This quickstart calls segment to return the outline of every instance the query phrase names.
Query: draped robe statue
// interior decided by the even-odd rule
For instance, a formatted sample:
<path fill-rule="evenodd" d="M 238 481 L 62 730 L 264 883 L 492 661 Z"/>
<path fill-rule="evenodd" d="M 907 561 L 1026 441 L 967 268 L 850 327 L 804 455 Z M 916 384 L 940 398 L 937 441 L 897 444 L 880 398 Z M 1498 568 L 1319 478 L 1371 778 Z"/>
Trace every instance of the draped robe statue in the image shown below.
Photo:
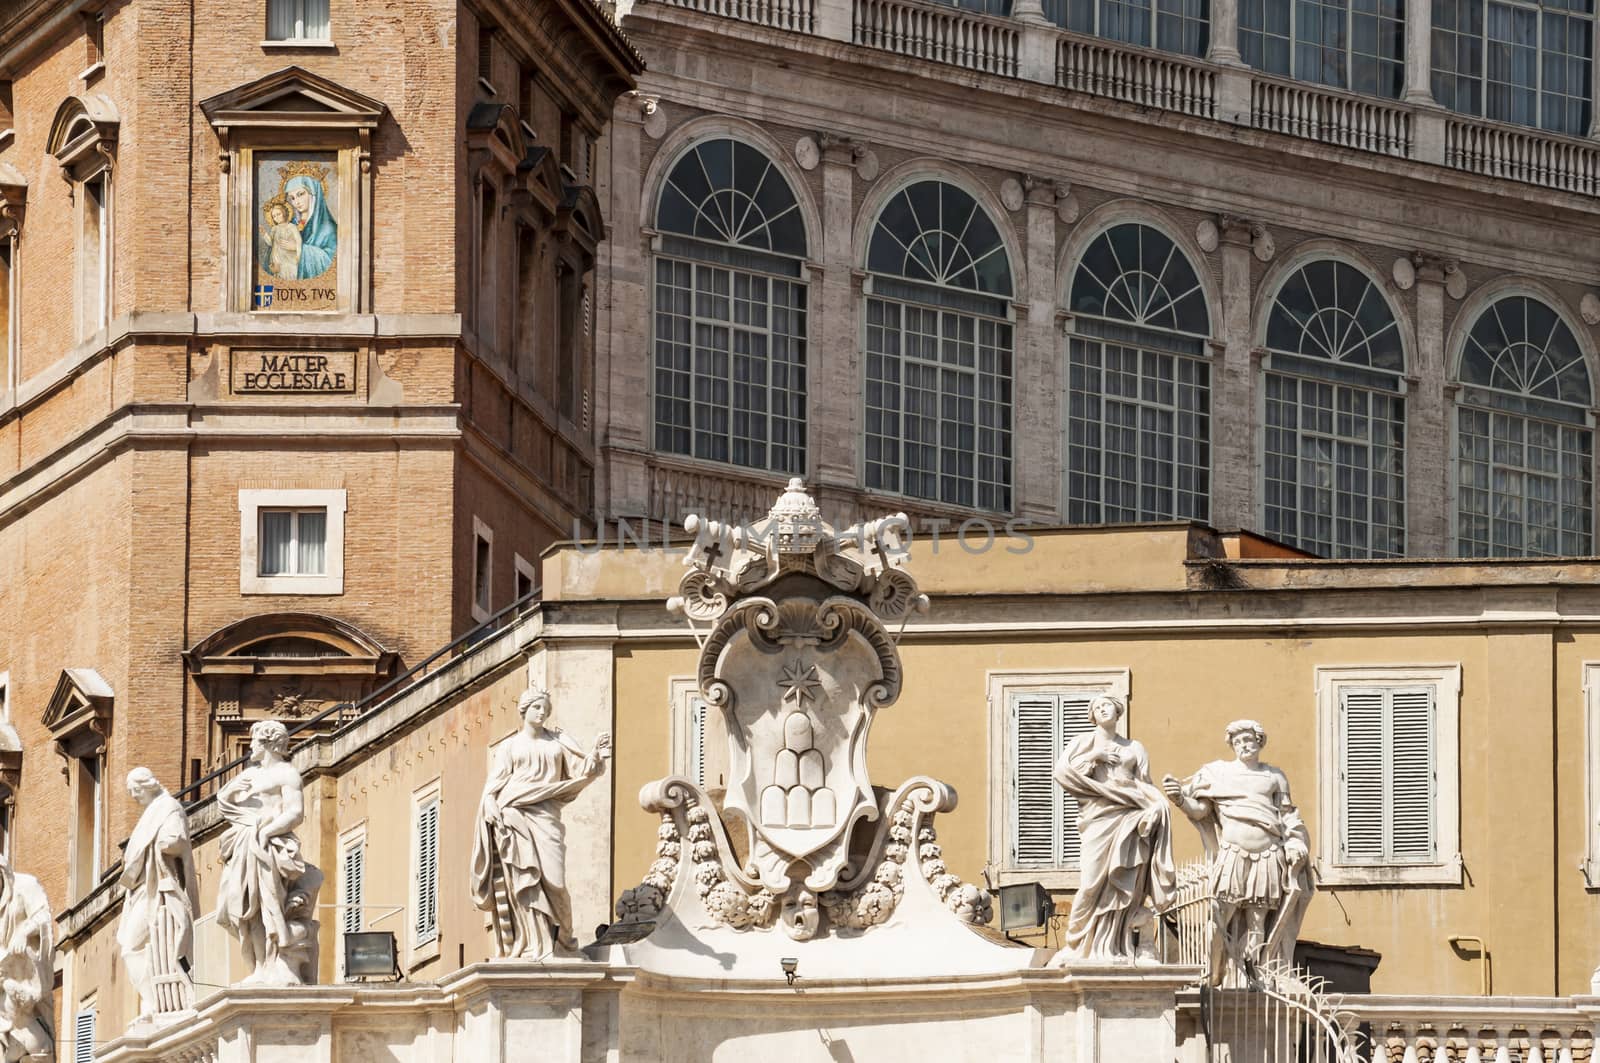
<path fill-rule="evenodd" d="M 193 1009 L 193 983 L 189 968 L 193 960 L 193 922 L 198 909 L 198 893 L 193 851 L 184 806 L 159 783 L 148 768 L 137 767 L 127 777 L 129 793 L 144 808 L 127 844 L 120 882 L 125 892 L 117 938 L 123 960 L 140 998 L 140 1019 L 156 1019 Z"/>
<path fill-rule="evenodd" d="M 610 736 L 601 733 L 594 753 L 585 754 L 572 739 L 546 724 L 551 703 L 546 693 L 530 687 L 518 701 L 524 726 L 497 748 L 478 808 L 471 864 L 472 897 L 495 933 L 496 956 L 503 958 L 541 959 L 559 952 L 576 952 L 570 900 L 565 886 L 564 833 L 559 810 L 604 770 L 604 758 L 609 755 Z"/>
<path fill-rule="evenodd" d="M 217 900 L 217 925 L 238 939 L 249 974 L 240 985 L 294 985 L 315 983 L 317 963 L 316 895 L 323 881 L 322 872 L 302 857 L 299 840 L 293 831 L 304 819 L 303 785 L 299 771 L 287 759 L 287 731 L 280 722 L 258 721 L 251 729 L 251 766 L 217 792 L 220 814 L 230 824 L 219 845 L 224 864 Z"/>
<path fill-rule="evenodd" d="M 20 1060 L 44 1061 L 54 1059 L 53 966 L 53 920 L 46 897 L 35 877 L 13 872 L 6 860 L 0 858 L 0 1063 L 13 1063 Z"/>
<path fill-rule="evenodd" d="M 1237 759 L 1209 762 L 1185 783 L 1166 775 L 1162 787 L 1199 829 L 1208 862 L 1208 881 L 1213 902 L 1210 979 L 1213 985 L 1242 986 L 1249 984 L 1251 967 L 1266 961 L 1292 962 L 1295 941 L 1314 888 L 1309 858 L 1309 835 L 1291 798 L 1287 776 L 1278 768 L 1259 762 L 1259 752 L 1267 739 L 1263 727 L 1250 719 L 1231 722 L 1225 733 Z"/>
<path fill-rule="evenodd" d="M 1167 903 L 1174 885 L 1175 872 L 1171 850 L 1170 810 L 1159 789 L 1151 782 L 1147 754 L 1141 743 L 1118 735 L 1114 729 L 1125 708 L 1117 698 L 1099 697 L 1089 707 L 1096 729 L 1071 740 L 1054 769 L 1055 780 L 1079 801 L 1080 880 L 1069 916 L 1061 959 L 1154 960 L 1154 911 Z"/>

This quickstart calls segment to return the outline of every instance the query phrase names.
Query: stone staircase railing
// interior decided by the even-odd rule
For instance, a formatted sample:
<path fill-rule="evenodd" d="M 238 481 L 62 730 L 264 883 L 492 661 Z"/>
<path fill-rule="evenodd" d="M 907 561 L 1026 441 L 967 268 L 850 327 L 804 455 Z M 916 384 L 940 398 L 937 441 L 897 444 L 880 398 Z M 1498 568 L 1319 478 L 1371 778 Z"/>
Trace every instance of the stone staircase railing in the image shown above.
<path fill-rule="evenodd" d="M 1118 101 L 1148 112 L 1165 112 L 1245 126 L 1280 135 L 1568 192 L 1600 196 L 1600 139 L 1585 139 L 1455 114 L 1440 108 L 1357 94 L 1248 69 L 1064 31 L 1040 17 L 1006 17 L 984 14 L 929 0 L 645 0 L 654 3 L 848 43 L 978 72 L 1056 86 L 1068 92 Z"/>

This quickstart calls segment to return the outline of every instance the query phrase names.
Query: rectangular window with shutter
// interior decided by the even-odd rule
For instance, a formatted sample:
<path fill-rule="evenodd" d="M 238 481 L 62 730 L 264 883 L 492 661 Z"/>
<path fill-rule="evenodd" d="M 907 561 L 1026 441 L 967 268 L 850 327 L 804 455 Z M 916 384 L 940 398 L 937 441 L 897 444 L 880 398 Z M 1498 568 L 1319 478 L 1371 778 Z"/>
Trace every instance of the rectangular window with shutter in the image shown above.
<path fill-rule="evenodd" d="M 435 941 L 438 936 L 437 908 L 438 866 L 438 836 L 440 804 L 437 795 L 418 806 L 416 820 L 415 906 L 413 924 L 414 944 L 421 945 Z"/>
<path fill-rule="evenodd" d="M 360 932 L 363 926 L 363 889 L 365 842 L 364 838 L 358 838 L 344 850 L 341 862 L 340 921 L 342 930 L 346 933 Z"/>
<path fill-rule="evenodd" d="M 1009 828 L 1007 866 L 1015 868 L 1076 869 L 1079 857 L 1078 812 L 1077 799 L 1067 794 L 1053 779 L 1053 767 L 1068 743 L 1075 737 L 1092 729 L 1087 709 L 1093 698 L 1105 692 L 1099 688 L 1081 690 L 1012 692 L 1009 701 L 1010 734 L 1009 763 Z"/>
<path fill-rule="evenodd" d="M 73 1032 L 73 1063 L 93 1063 L 95 1056 L 96 1008 L 89 1006 L 75 1013 Z"/>
<path fill-rule="evenodd" d="M 1432 864 L 1439 860 L 1435 816 L 1438 794 L 1436 758 L 1436 688 L 1432 685 L 1363 686 L 1347 685 L 1339 688 L 1337 732 L 1338 750 L 1339 862 L 1351 864 Z"/>

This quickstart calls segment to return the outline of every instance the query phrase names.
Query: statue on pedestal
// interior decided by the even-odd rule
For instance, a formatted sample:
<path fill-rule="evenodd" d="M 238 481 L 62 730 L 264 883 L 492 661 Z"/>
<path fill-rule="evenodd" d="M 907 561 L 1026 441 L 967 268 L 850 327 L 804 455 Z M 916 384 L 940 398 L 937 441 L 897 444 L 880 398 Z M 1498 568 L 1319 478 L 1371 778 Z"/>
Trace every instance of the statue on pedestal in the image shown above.
<path fill-rule="evenodd" d="M 1259 755 L 1267 737 L 1261 725 L 1251 719 L 1230 723 L 1225 732 L 1237 759 L 1207 763 L 1186 782 L 1167 774 L 1162 784 L 1168 796 L 1198 827 L 1205 848 L 1213 910 L 1210 977 L 1213 985 L 1244 986 L 1253 966 L 1269 961 L 1291 962 L 1299 927 L 1314 889 L 1309 858 L 1309 835 L 1291 798 L 1287 776 L 1277 768 L 1260 762 Z"/>
<path fill-rule="evenodd" d="M 54 1059 L 53 968 L 53 920 L 44 891 L 33 876 L 13 872 L 8 862 L 0 857 L 0 1063 L 14 1063 L 19 1060 L 46 1061 Z"/>
<path fill-rule="evenodd" d="M 542 959 L 556 954 L 575 955 L 577 947 L 564 869 L 564 831 L 559 809 L 602 773 L 610 750 L 610 734 L 600 733 L 593 752 L 586 754 L 575 741 L 548 723 L 552 705 L 548 694 L 531 686 L 517 701 L 523 727 L 497 748 L 478 809 L 471 863 L 472 896 L 476 906 L 487 913 L 486 922 L 494 929 L 497 958 Z"/>
<path fill-rule="evenodd" d="M 1156 960 L 1154 912 L 1166 904 L 1174 886 L 1175 872 L 1171 850 L 1170 808 L 1150 778 L 1147 752 L 1139 742 L 1119 735 L 1115 728 L 1126 707 L 1119 699 L 1107 696 L 1094 699 L 1088 710 L 1096 729 L 1071 740 L 1054 767 L 1054 779 L 1079 801 L 1080 883 L 1069 915 L 1061 959 Z"/>
<path fill-rule="evenodd" d="M 262 720 L 251 727 L 251 765 L 217 792 L 218 805 L 229 826 L 219 846 L 224 864 L 217 902 L 217 925 L 238 939 L 250 973 L 239 985 L 284 985 L 314 984 L 317 974 L 317 943 L 316 896 L 324 878 L 322 872 L 303 858 L 295 829 L 304 819 L 303 783 L 299 771 L 287 760 L 288 730 L 278 721 Z"/>
<path fill-rule="evenodd" d="M 173 797 L 146 767 L 136 767 L 127 777 L 128 792 L 144 809 L 127 843 L 120 882 L 125 892 L 117 938 L 122 957 L 139 996 L 141 1010 L 138 1021 L 156 1021 L 193 1008 L 193 983 L 189 969 L 193 959 L 193 926 L 198 907 L 198 892 L 193 851 L 183 804 Z"/>

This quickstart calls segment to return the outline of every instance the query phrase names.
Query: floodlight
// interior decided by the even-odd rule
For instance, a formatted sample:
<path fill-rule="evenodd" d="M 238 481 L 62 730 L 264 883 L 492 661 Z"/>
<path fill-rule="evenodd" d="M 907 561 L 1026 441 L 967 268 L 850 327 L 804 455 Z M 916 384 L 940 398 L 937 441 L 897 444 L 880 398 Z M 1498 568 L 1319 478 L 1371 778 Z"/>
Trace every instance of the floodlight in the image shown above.
<path fill-rule="evenodd" d="M 388 931 L 361 931 L 344 933 L 345 957 L 345 976 L 347 980 L 369 977 L 399 977 L 396 940 L 394 934 Z"/>
<path fill-rule="evenodd" d="M 1049 894 L 1039 882 L 1022 882 L 1003 886 L 999 889 L 1000 929 L 1004 932 L 1019 929 L 1027 929 L 1044 925 L 1054 912 L 1054 902 Z"/>

